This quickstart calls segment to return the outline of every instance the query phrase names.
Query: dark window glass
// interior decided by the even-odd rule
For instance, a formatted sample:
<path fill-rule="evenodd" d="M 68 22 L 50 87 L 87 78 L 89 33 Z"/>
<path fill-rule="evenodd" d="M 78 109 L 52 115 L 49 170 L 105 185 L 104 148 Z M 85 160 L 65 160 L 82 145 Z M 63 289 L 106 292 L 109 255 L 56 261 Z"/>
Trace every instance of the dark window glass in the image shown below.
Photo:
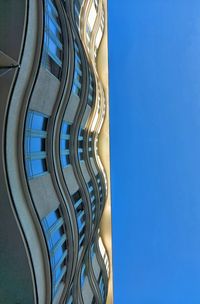
<path fill-rule="evenodd" d="M 84 130 L 82 129 L 79 130 L 78 141 L 78 156 L 79 160 L 83 160 L 84 158 L 84 141 L 83 143 L 84 139 Z"/>
<path fill-rule="evenodd" d="M 70 125 L 68 123 L 64 122 L 63 122 L 61 127 L 60 140 L 60 154 L 61 166 L 64 167 L 65 167 L 70 164 L 70 155 L 69 157 L 70 152 L 69 147 L 70 149 Z"/>
<path fill-rule="evenodd" d="M 42 219 L 42 224 L 45 235 L 47 241 L 50 258 L 52 275 L 53 295 L 54 297 L 58 289 L 58 287 L 64 276 L 66 271 L 67 256 L 67 252 L 66 250 L 67 246 L 67 242 L 65 232 L 64 234 L 63 220 L 58 209 L 56 211 L 52 211 L 52 212 Z"/>
<path fill-rule="evenodd" d="M 99 286 L 103 302 L 104 304 L 105 300 L 105 286 L 103 278 L 102 272 L 100 272 L 99 279 L 98 278 Z"/>
<path fill-rule="evenodd" d="M 73 194 L 73 198 L 74 202 L 76 202 L 81 198 L 81 194 L 79 190 Z"/>
<path fill-rule="evenodd" d="M 81 92 L 82 80 L 82 67 L 81 60 L 79 54 L 79 50 L 78 46 L 75 41 L 74 49 L 75 47 L 75 55 L 74 72 L 74 77 L 72 90 L 76 95 L 80 97 Z"/>
<path fill-rule="evenodd" d="M 84 241 L 85 227 L 85 211 L 84 204 L 82 200 L 80 191 L 79 190 L 72 195 L 72 200 L 73 200 L 76 213 L 77 222 L 79 233 L 79 247 L 81 247 L 82 246 Z"/>
<path fill-rule="evenodd" d="M 94 82 L 93 77 L 91 73 L 91 72 L 90 70 L 89 83 L 88 98 L 88 104 L 92 107 L 95 96 L 94 95 Z"/>
<path fill-rule="evenodd" d="M 56 78 L 60 79 L 61 75 L 62 58 L 63 54 L 62 49 L 62 41 L 60 24 L 56 7 L 55 2 L 51 0 L 45 0 L 46 4 L 45 15 L 45 25 L 44 46 L 43 55 L 42 60 L 43 66 L 51 72 Z"/>

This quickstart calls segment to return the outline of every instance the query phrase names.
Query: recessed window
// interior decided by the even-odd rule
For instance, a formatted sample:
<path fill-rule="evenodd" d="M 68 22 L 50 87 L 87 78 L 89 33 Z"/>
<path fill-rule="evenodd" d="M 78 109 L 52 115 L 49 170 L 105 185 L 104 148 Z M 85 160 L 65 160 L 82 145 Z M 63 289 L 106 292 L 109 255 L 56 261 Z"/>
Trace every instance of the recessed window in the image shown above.
<path fill-rule="evenodd" d="M 45 0 L 45 26 L 44 43 L 44 47 L 42 59 L 43 66 L 51 72 L 56 78 L 60 79 L 61 75 L 62 59 L 63 54 L 62 37 L 60 23 L 58 17 L 58 15 L 55 3 L 53 0 Z"/>
<path fill-rule="evenodd" d="M 94 189 L 93 182 L 90 180 L 88 183 L 88 189 L 90 197 L 91 204 L 92 214 L 92 221 L 96 220 L 95 219 L 96 202 L 96 199 Z"/>
<path fill-rule="evenodd" d="M 26 123 L 25 136 L 25 155 L 26 171 L 29 178 L 35 177 L 43 174 L 47 172 L 47 168 L 46 155 L 47 157 L 46 149 L 47 127 L 48 117 L 39 112 L 29 111 L 27 115 Z"/>
<path fill-rule="evenodd" d="M 101 178 L 99 174 L 97 174 L 96 177 L 97 182 L 98 186 L 100 201 L 102 207 L 103 199 L 103 193 L 102 182 Z"/>
<path fill-rule="evenodd" d="M 76 25 L 79 30 L 80 15 L 80 12 L 81 8 L 79 0 L 74 0 L 74 13 Z"/>
<path fill-rule="evenodd" d="M 91 303 L 92 304 L 96 304 L 96 301 L 94 295 Z"/>
<path fill-rule="evenodd" d="M 99 288 L 100 290 L 103 303 L 105 303 L 106 298 L 105 295 L 105 285 L 103 277 L 102 272 L 100 272 L 99 279 L 98 278 Z"/>
<path fill-rule="evenodd" d="M 81 274 L 81 287 L 83 287 L 85 281 L 86 273 L 86 264 L 84 263 L 82 267 Z"/>
<path fill-rule="evenodd" d="M 94 100 L 95 96 L 94 95 L 94 82 L 93 77 L 91 71 L 89 73 L 89 83 L 88 98 L 88 104 L 92 107 Z"/>
<path fill-rule="evenodd" d="M 93 143 L 92 134 L 90 134 L 88 142 L 88 149 L 89 157 L 93 157 L 94 156 L 93 153 Z"/>
<path fill-rule="evenodd" d="M 77 223 L 79 234 L 79 248 L 81 248 L 84 242 L 85 236 L 85 210 L 84 203 L 83 203 L 80 191 L 78 190 L 72 195 L 72 199 L 74 204 L 74 206 L 76 213 Z"/>
<path fill-rule="evenodd" d="M 60 136 L 60 156 L 61 164 L 63 168 L 67 167 L 70 163 L 70 149 L 69 151 L 70 145 L 70 131 L 71 125 L 64 121 L 62 124 Z"/>
<path fill-rule="evenodd" d="M 88 277 L 88 267 L 86 263 L 84 262 L 82 265 L 80 277 L 80 284 L 82 289 L 84 289 L 84 285 L 87 277 Z M 90 304 L 96 304 L 97 302 L 95 301 L 95 297 L 93 296 L 91 301 L 87 303 Z M 86 300 L 85 298 L 84 303 L 86 303 L 85 300 Z"/>
<path fill-rule="evenodd" d="M 95 251 L 94 242 L 91 247 L 91 255 L 92 261 L 95 255 Z"/>
<path fill-rule="evenodd" d="M 75 42 L 74 46 L 75 52 L 75 56 L 74 73 L 74 78 L 73 82 L 72 91 L 73 93 L 80 97 L 81 92 L 82 80 L 82 66 L 81 62 L 79 49 L 77 43 Z"/>
<path fill-rule="evenodd" d="M 45 235 L 48 247 L 50 258 L 52 277 L 53 295 L 54 297 L 56 293 L 60 284 L 63 279 L 66 272 L 67 256 L 67 240 L 66 235 L 64 229 L 64 222 L 59 210 L 58 208 L 57 210 L 53 211 L 46 216 L 42 220 L 42 225 Z"/>
<path fill-rule="evenodd" d="M 80 199 L 81 201 L 81 194 L 79 190 L 75 192 L 72 197 L 73 199 L 75 205 Z"/>
<path fill-rule="evenodd" d="M 83 143 L 84 139 L 84 130 L 82 129 L 79 130 L 78 139 L 78 156 L 79 160 L 83 160 L 84 158 L 83 150 L 84 146 L 84 141 Z"/>

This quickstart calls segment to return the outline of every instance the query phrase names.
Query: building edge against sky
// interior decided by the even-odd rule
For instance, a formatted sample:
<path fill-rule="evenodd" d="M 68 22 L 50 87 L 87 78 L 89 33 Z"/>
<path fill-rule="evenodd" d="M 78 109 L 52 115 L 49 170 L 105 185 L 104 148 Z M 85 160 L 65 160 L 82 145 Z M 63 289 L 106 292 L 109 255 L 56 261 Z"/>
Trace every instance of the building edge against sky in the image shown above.
<path fill-rule="evenodd" d="M 111 216 L 109 142 L 108 71 L 107 26 L 107 2 L 102 0 L 84 1 L 79 0 L 69 1 L 49 0 L 31 1 L 25 0 L 18 2 L 11 0 L 7 2 L 0 0 L 0 85 L 2 98 L 1 107 L 0 138 L 2 147 L 0 161 L 1 196 L 0 213 L 0 297 L 4 304 L 18 301 L 22 304 L 30 303 L 84 303 L 88 304 L 103 303 L 113 304 Z"/>
<path fill-rule="evenodd" d="M 102 237 L 105 245 L 108 252 L 110 264 L 110 278 L 109 282 L 107 304 L 114 302 L 113 297 L 113 271 L 112 264 L 113 266 L 112 255 L 112 228 L 111 205 L 111 186 L 110 163 L 110 133 L 109 110 L 110 110 L 109 105 L 109 77 L 108 54 L 108 17 L 109 19 L 108 12 L 108 0 L 103 0 L 105 11 L 105 27 L 101 45 L 100 44 L 99 52 L 97 60 L 97 64 L 100 77 L 101 77 L 104 88 L 106 98 L 107 102 L 107 109 L 103 126 L 102 125 L 102 130 L 100 134 L 99 143 L 100 141 L 99 148 L 99 153 L 105 168 L 108 179 L 108 194 L 103 216 L 102 215 L 101 226 Z"/>

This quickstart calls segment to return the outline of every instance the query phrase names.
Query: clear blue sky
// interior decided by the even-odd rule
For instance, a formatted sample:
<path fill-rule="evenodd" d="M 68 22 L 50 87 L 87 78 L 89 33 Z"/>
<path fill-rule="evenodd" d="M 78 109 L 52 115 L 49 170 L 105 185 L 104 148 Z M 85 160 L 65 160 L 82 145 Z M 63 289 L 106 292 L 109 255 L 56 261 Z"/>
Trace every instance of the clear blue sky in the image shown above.
<path fill-rule="evenodd" d="M 109 0 L 109 37 L 111 132 L 112 205 L 113 223 L 114 285 L 115 304 L 200 304 L 200 298 L 200 0 Z"/>

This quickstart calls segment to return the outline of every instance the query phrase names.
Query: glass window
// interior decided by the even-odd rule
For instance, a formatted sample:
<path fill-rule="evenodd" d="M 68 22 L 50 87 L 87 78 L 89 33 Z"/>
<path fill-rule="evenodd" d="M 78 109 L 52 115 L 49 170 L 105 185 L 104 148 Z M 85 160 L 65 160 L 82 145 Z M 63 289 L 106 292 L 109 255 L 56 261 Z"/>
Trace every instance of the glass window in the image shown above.
<path fill-rule="evenodd" d="M 34 176 L 39 175 L 46 171 L 46 163 L 43 159 L 40 159 L 36 160 L 31 160 L 32 174 Z"/>
<path fill-rule="evenodd" d="M 81 198 L 81 194 L 79 190 L 77 191 L 73 194 L 73 200 L 75 204 L 78 200 L 82 199 Z"/>
<path fill-rule="evenodd" d="M 94 155 L 93 150 L 93 146 L 92 133 L 91 133 L 89 137 L 88 144 L 88 149 L 89 157 L 93 157 L 94 156 L 93 153 Z"/>
<path fill-rule="evenodd" d="M 74 0 L 74 12 L 75 20 L 78 30 L 79 28 L 80 14 L 80 9 L 81 9 L 80 5 L 79 0 Z"/>
<path fill-rule="evenodd" d="M 82 267 L 81 274 L 81 287 L 83 287 L 85 281 L 86 273 L 86 267 L 85 262 Z"/>
<path fill-rule="evenodd" d="M 84 150 L 84 141 L 83 143 L 84 139 L 84 130 L 82 129 L 79 130 L 78 139 L 78 156 L 79 160 L 83 160 L 84 158 L 84 152 L 83 154 Z"/>
<path fill-rule="evenodd" d="M 52 53 L 55 57 L 57 52 L 57 47 L 55 43 L 53 42 L 51 38 L 49 38 L 49 50 L 51 53 L 51 55 Z"/>
<path fill-rule="evenodd" d="M 27 138 L 27 152 L 32 153 L 30 152 L 34 152 L 45 151 L 45 140 L 44 138 L 36 137 L 32 137 L 34 136 Z"/>
<path fill-rule="evenodd" d="M 55 18 L 58 16 L 57 11 L 51 0 L 46 0 L 47 10 L 49 14 L 50 15 L 54 17 Z"/>
<path fill-rule="evenodd" d="M 61 128 L 60 139 L 60 157 L 61 165 L 63 168 L 68 166 L 70 163 L 70 131 L 71 127 L 67 122 L 63 121 Z"/>
<path fill-rule="evenodd" d="M 44 47 L 42 59 L 43 66 L 50 71 L 53 75 L 59 79 L 60 79 L 61 75 L 62 59 L 63 54 L 62 47 L 62 40 L 60 24 L 58 17 L 58 15 L 55 3 L 53 0 L 45 0 L 45 28 L 44 43 Z"/>
<path fill-rule="evenodd" d="M 72 199 L 74 204 L 74 206 L 76 213 L 77 222 L 79 233 L 79 248 L 83 245 L 85 234 L 85 210 L 84 203 L 83 203 L 80 191 L 78 190 L 72 195 Z"/>
<path fill-rule="evenodd" d="M 62 257 L 64 251 L 62 247 L 63 246 L 58 246 L 60 247 L 56 248 L 56 250 L 54 254 L 54 265 L 56 265 Z"/>
<path fill-rule="evenodd" d="M 94 190 L 93 182 L 90 180 L 88 183 L 88 189 L 90 197 L 91 204 L 92 214 L 92 219 L 94 222 L 95 218 L 96 202 L 96 198 Z"/>
<path fill-rule="evenodd" d="M 95 251 L 94 242 L 91 247 L 91 256 L 92 260 L 95 255 Z"/>
<path fill-rule="evenodd" d="M 59 217 L 59 213 L 58 215 L 57 212 L 52 212 L 48 214 L 45 219 L 47 220 L 45 221 L 47 224 L 47 229 L 51 227 L 56 222 L 58 217 Z"/>
<path fill-rule="evenodd" d="M 52 246 L 55 246 L 58 241 L 59 241 L 62 235 L 62 233 L 61 229 L 59 229 L 55 230 L 52 234 L 51 240 L 52 242 Z"/>
<path fill-rule="evenodd" d="M 66 123 L 68 122 L 63 121 L 61 129 L 62 134 L 65 135 L 70 135 L 70 126 L 71 128 L 70 124 Z"/>
<path fill-rule="evenodd" d="M 64 231 L 64 222 L 61 216 L 59 209 L 56 210 L 51 212 L 45 217 L 41 221 L 47 242 L 50 258 L 51 267 L 52 275 L 53 295 L 54 297 L 58 289 L 58 287 L 64 276 L 66 272 L 67 256 L 67 239 L 66 235 Z"/>
<path fill-rule="evenodd" d="M 100 291 L 101 293 L 103 303 L 105 303 L 105 286 L 103 278 L 102 272 L 100 272 L 99 279 L 98 279 Z"/>
<path fill-rule="evenodd" d="M 30 119 L 31 129 L 38 130 L 42 130 L 40 131 L 44 130 L 44 131 L 46 130 L 48 118 L 41 114 L 37 113 L 33 114 L 29 116 L 31 117 L 30 118 L 32 119 Z"/>
<path fill-rule="evenodd" d="M 29 178 L 31 178 L 43 174 L 47 172 L 47 168 L 46 155 L 47 155 L 45 147 L 46 143 L 47 131 L 47 126 L 48 118 L 41 113 L 29 111 L 27 115 L 26 121 L 25 138 L 25 155 L 26 171 Z"/>
<path fill-rule="evenodd" d="M 77 44 L 76 41 L 74 45 L 75 55 L 74 73 L 74 77 L 72 90 L 76 95 L 80 97 L 82 82 L 82 66 L 80 56 L 79 49 Z"/>
<path fill-rule="evenodd" d="M 91 71 L 89 71 L 89 84 L 88 99 L 88 104 L 92 107 L 95 96 L 94 95 L 94 82 L 93 77 Z"/>
<path fill-rule="evenodd" d="M 61 165 L 63 168 L 68 166 L 70 163 L 70 159 L 69 155 L 61 155 Z"/>
<path fill-rule="evenodd" d="M 102 206 L 103 200 L 103 192 L 101 178 L 99 174 L 99 172 L 96 176 L 97 184 L 98 184 L 99 194 L 101 206 Z"/>
<path fill-rule="evenodd" d="M 53 18 L 51 16 L 48 21 L 49 23 L 49 28 L 53 35 L 54 34 L 57 38 L 60 38 L 59 32 L 60 34 L 60 28 L 56 22 L 55 23 L 55 19 L 51 19 Z"/>

